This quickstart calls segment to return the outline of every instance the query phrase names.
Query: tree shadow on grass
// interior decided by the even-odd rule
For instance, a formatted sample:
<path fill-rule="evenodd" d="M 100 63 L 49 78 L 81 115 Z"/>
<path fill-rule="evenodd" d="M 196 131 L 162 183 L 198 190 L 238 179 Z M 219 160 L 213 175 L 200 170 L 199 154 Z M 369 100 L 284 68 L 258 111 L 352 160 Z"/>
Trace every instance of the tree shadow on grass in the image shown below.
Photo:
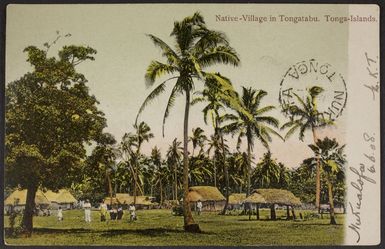
<path fill-rule="evenodd" d="M 183 230 L 172 229 L 166 228 L 145 228 L 147 229 L 124 230 L 126 229 L 115 230 L 111 230 L 103 231 L 101 234 L 102 237 L 109 237 L 118 236 L 122 235 L 129 234 L 144 236 L 149 236 L 153 237 L 160 236 L 168 236 L 172 233 L 177 234 L 187 233 Z M 214 234 L 216 233 L 202 231 L 202 232 L 198 234 Z"/>
<path fill-rule="evenodd" d="M 47 234 L 64 233 L 100 233 L 100 231 L 91 229 L 79 228 L 34 228 L 33 231 L 33 233 Z"/>

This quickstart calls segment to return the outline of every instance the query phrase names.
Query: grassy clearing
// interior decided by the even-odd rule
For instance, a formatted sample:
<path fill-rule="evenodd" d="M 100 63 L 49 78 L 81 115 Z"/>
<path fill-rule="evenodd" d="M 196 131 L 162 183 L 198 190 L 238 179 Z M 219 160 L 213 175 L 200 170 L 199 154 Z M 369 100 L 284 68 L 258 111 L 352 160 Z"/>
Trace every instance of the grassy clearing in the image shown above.
<path fill-rule="evenodd" d="M 83 221 L 83 212 L 79 210 L 63 211 L 64 221 L 58 222 L 55 216 L 47 217 L 34 217 L 34 223 L 35 229 L 32 237 L 5 238 L 7 244 L 12 245 L 132 245 L 148 246 L 153 245 L 200 245 L 204 246 L 217 245 L 237 246 L 241 245 L 337 245 L 343 243 L 344 233 L 344 215 L 337 215 L 337 221 L 339 225 L 331 226 L 327 217 L 305 221 L 293 221 L 279 220 L 275 221 L 263 220 L 248 220 L 248 216 L 223 216 L 207 212 L 199 216 L 194 216 L 204 233 L 198 234 L 183 233 L 183 217 L 172 216 L 170 210 L 137 210 L 138 220 L 133 223 L 129 223 L 127 212 L 121 221 L 100 222 L 99 212 L 92 212 L 92 221 L 90 225 Z M 261 218 L 266 219 L 269 215 L 269 210 L 261 210 Z M 277 217 L 284 216 L 286 211 L 278 210 Z M 5 217 L 6 224 L 9 217 Z"/>

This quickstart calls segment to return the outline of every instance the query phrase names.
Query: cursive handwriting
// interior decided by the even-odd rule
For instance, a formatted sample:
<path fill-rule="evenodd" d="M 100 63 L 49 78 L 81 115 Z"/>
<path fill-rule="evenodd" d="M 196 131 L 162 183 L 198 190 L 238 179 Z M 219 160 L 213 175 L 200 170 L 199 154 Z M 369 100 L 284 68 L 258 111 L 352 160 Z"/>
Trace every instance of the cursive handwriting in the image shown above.
<path fill-rule="evenodd" d="M 364 184 L 369 183 L 376 184 L 376 181 L 370 176 L 367 174 L 373 174 L 376 172 L 375 165 L 376 160 L 374 152 L 375 152 L 376 148 L 374 144 L 375 140 L 375 134 L 372 136 L 365 132 L 363 134 L 363 138 L 365 142 L 368 146 L 368 152 L 363 153 L 364 162 L 359 164 L 359 168 L 351 167 L 349 168 L 351 172 L 353 172 L 356 177 L 356 180 L 351 182 L 351 186 L 356 190 L 356 194 L 357 200 L 353 203 L 349 201 L 350 210 L 354 217 L 355 217 L 355 221 L 351 223 L 348 227 L 353 230 L 357 234 L 357 238 L 356 242 L 358 243 L 361 238 L 360 231 L 362 222 L 361 217 L 361 211 L 363 196 Z"/>
<path fill-rule="evenodd" d="M 368 56 L 367 52 L 365 52 L 366 64 L 367 64 L 366 68 L 368 72 L 368 76 L 370 76 L 370 80 L 369 78 L 370 83 L 364 84 L 364 88 L 365 87 L 371 91 L 373 100 L 375 100 L 376 93 L 377 94 L 378 94 L 380 89 L 379 80 L 379 74 L 378 55 L 375 59 Z"/>

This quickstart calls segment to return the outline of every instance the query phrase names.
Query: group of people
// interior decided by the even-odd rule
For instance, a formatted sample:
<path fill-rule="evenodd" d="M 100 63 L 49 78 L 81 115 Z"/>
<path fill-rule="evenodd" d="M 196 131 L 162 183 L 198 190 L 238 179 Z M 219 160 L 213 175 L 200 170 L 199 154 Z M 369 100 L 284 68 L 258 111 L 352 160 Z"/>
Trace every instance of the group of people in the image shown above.
<path fill-rule="evenodd" d="M 107 220 L 107 216 L 109 213 L 111 221 L 112 220 L 121 220 L 123 217 L 124 212 L 123 211 L 123 207 L 120 205 L 116 206 L 112 206 L 108 208 L 107 204 L 106 204 L 102 202 L 100 205 L 100 213 L 101 221 L 103 222 Z M 84 210 L 84 214 L 85 222 L 90 223 L 91 221 L 91 210 L 92 206 L 89 200 L 86 200 L 82 205 L 82 206 Z M 137 220 L 135 204 L 131 203 L 128 208 L 128 210 L 130 214 L 130 221 L 134 221 Z M 63 220 L 63 211 L 61 207 L 58 208 L 57 217 L 59 221 Z"/>
<path fill-rule="evenodd" d="M 121 220 L 123 217 L 124 211 L 123 213 L 123 208 L 121 205 L 115 206 L 111 206 L 109 210 L 107 204 L 103 203 L 100 204 L 100 208 L 101 222 L 106 221 L 108 212 L 111 220 Z M 134 204 L 132 203 L 131 203 L 128 208 L 128 210 L 130 214 L 130 221 L 133 221 L 137 219 L 136 216 L 136 209 Z"/>

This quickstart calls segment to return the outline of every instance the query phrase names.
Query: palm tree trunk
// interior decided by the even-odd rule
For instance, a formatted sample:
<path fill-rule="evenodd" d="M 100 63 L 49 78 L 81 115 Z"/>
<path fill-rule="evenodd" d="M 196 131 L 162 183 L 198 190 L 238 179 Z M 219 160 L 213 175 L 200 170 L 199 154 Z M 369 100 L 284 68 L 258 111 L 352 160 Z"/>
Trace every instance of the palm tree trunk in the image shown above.
<path fill-rule="evenodd" d="M 318 155 L 317 154 L 316 172 L 316 207 L 318 211 L 319 214 L 320 212 L 320 194 L 321 190 L 320 173 L 320 160 Z M 317 141 L 317 139 L 315 127 L 313 127 L 312 130 L 314 143 L 318 142 Z"/>
<path fill-rule="evenodd" d="M 35 206 L 35 198 L 37 190 L 37 187 L 33 187 L 35 186 L 27 188 L 27 192 L 26 203 L 23 216 L 22 222 L 22 226 L 27 236 L 29 237 L 32 235 L 33 225 L 33 217 Z"/>
<path fill-rule="evenodd" d="M 160 177 L 160 203 L 161 207 L 163 203 L 163 189 L 162 180 Z"/>
<path fill-rule="evenodd" d="M 188 147 L 188 121 L 189 117 L 190 97 L 190 90 L 185 91 L 186 95 L 185 111 L 184 118 L 184 129 L 183 136 L 184 134 L 183 149 L 183 188 L 184 193 L 183 200 L 184 227 L 185 231 L 192 232 L 200 232 L 199 225 L 195 223 L 194 219 L 193 219 L 191 210 L 190 203 L 188 199 L 189 188 L 188 177 L 189 170 Z"/>
<path fill-rule="evenodd" d="M 216 165 L 215 152 L 214 154 L 213 160 L 214 174 L 214 187 L 217 187 L 217 170 Z"/>
<path fill-rule="evenodd" d="M 222 213 L 220 214 L 225 215 L 226 213 L 226 211 L 228 207 L 229 197 L 229 178 L 228 169 L 226 161 L 226 155 L 224 143 L 222 132 L 219 130 L 218 129 L 218 133 L 220 137 L 221 142 L 222 152 L 223 161 L 225 178 L 226 189 L 225 194 L 226 196 L 226 200 Z M 218 128 L 218 122 L 216 119 L 216 124 Z"/>
<path fill-rule="evenodd" d="M 329 200 L 330 212 L 330 224 L 335 225 L 337 224 L 335 219 L 334 204 L 332 188 L 332 185 L 329 179 L 327 179 L 328 191 Z"/>
<path fill-rule="evenodd" d="M 174 185 L 175 189 L 175 200 L 178 200 L 178 189 L 177 174 L 177 165 L 175 162 L 174 168 L 175 182 L 174 181 L 175 187 Z"/>
<path fill-rule="evenodd" d="M 137 159 L 138 161 L 137 157 L 135 160 L 134 169 L 134 187 L 133 192 L 134 198 L 133 203 L 135 207 L 136 204 L 137 188 Z"/>
<path fill-rule="evenodd" d="M 248 197 L 250 195 L 251 189 L 250 190 L 251 186 L 250 187 L 251 183 L 251 145 L 249 141 L 248 140 L 247 149 L 248 156 L 247 175 L 247 182 L 246 197 Z"/>

